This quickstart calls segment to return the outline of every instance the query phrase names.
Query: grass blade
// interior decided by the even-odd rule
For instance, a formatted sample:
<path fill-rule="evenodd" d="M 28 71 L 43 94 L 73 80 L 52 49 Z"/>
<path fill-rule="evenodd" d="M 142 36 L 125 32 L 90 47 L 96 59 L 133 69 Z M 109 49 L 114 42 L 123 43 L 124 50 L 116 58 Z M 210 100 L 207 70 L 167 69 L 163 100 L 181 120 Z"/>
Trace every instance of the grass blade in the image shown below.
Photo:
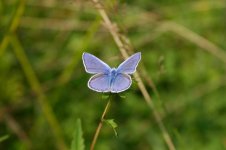
<path fill-rule="evenodd" d="M 71 146 L 71 150 L 85 150 L 85 148 L 83 134 L 81 123 L 81 121 L 79 118 L 76 123 L 76 127 L 75 129 L 73 138 Z"/>

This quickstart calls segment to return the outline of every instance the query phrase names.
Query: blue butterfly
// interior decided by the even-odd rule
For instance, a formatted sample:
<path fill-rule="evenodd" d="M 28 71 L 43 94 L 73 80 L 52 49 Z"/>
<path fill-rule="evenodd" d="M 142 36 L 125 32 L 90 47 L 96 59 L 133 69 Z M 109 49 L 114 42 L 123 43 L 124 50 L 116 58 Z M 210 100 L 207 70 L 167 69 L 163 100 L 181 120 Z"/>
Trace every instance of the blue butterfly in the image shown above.
<path fill-rule="evenodd" d="M 127 59 L 116 68 L 111 68 L 104 62 L 100 60 L 100 59 L 93 55 L 88 53 L 83 53 L 82 57 L 84 66 L 87 73 L 94 74 L 89 80 L 88 83 L 88 87 L 92 90 L 99 92 L 106 92 L 117 93 L 122 92 L 126 90 L 131 86 L 132 82 L 131 77 L 129 74 L 133 74 L 136 70 L 136 68 L 141 58 L 141 53 L 139 52 L 133 55 Z"/>

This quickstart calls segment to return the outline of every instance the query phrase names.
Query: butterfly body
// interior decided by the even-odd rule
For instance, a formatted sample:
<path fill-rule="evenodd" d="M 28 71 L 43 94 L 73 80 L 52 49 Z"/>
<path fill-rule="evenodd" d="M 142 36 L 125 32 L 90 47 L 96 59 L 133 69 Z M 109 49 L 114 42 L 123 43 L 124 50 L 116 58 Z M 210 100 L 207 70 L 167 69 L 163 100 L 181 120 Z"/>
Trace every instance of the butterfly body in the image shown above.
<path fill-rule="evenodd" d="M 86 72 L 91 74 L 95 74 L 96 75 L 92 76 L 88 82 L 88 87 L 93 90 L 99 92 L 105 92 L 118 93 L 126 90 L 131 86 L 132 82 L 130 75 L 136 71 L 136 68 L 141 58 L 141 53 L 137 53 L 133 55 L 126 60 L 122 63 L 116 68 L 111 68 L 105 63 L 98 58 L 91 54 L 87 53 L 83 53 L 83 63 L 85 67 Z"/>
<path fill-rule="evenodd" d="M 109 76 L 110 82 L 110 86 L 111 88 L 112 84 L 114 81 L 117 75 L 118 74 L 116 69 L 114 68 L 112 68 Z"/>

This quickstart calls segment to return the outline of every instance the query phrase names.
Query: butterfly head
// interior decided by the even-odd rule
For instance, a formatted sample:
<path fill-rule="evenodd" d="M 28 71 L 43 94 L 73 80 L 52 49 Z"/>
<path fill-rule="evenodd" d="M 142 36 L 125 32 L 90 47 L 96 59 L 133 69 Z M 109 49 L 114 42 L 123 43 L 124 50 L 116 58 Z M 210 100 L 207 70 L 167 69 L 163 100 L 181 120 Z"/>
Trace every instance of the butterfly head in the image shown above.
<path fill-rule="evenodd" d="M 117 75 L 117 71 L 116 68 L 112 68 L 111 71 L 111 76 L 114 77 Z"/>

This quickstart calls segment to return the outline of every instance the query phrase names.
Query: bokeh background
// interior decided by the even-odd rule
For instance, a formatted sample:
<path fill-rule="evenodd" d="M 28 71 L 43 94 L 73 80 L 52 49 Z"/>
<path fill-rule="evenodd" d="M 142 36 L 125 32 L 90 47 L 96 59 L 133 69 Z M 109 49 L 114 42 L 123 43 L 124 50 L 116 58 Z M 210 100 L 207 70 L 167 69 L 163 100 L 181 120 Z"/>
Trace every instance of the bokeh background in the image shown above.
<path fill-rule="evenodd" d="M 81 119 L 86 148 L 88 150 L 96 128 L 107 101 L 101 93 L 97 93 L 87 88 L 87 82 L 90 76 L 84 70 L 81 58 L 83 52 L 89 52 L 103 60 L 111 66 L 116 66 L 122 62 L 123 58 L 109 31 L 92 1 L 74 0 L 0 0 L 0 7 L 0 132 L 0 150 L 19 150 L 30 149 L 37 150 L 64 149 L 64 147 L 70 147 L 77 118 Z M 154 108 L 160 115 L 162 121 L 176 148 L 182 150 L 222 150 L 226 149 L 226 44 L 226 5 L 225 0 L 100 0 L 110 19 L 118 26 L 118 34 L 131 54 L 138 51 L 142 52 L 142 59 L 138 69 L 154 104 Z M 110 126 L 104 124 L 96 145 L 96 150 L 164 150 L 168 149 L 153 115 L 153 110 L 149 108 L 137 85 L 135 80 L 132 86 L 128 91 L 114 97 L 109 111 L 106 118 L 114 118 L 119 127 L 117 129 L 118 135 L 117 139 Z"/>

